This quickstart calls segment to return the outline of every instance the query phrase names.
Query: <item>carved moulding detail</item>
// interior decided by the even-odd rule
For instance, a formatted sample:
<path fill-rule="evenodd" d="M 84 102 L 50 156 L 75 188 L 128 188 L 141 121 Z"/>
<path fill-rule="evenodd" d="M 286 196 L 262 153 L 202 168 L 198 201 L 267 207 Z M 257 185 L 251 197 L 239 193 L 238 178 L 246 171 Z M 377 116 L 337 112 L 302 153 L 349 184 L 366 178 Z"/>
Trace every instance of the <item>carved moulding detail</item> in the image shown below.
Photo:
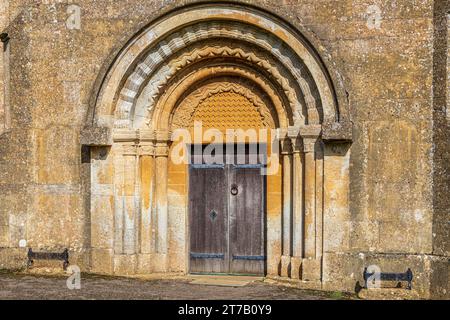
<path fill-rule="evenodd" d="M 164 90 L 165 86 L 176 73 L 187 66 L 197 61 L 207 58 L 211 58 L 221 56 L 228 57 L 232 57 L 256 64 L 262 68 L 274 78 L 280 86 L 288 99 L 291 110 L 294 110 L 294 115 L 295 121 L 300 121 L 303 117 L 302 112 L 302 107 L 298 98 L 291 86 L 289 80 L 282 76 L 278 68 L 274 67 L 270 62 L 259 57 L 255 54 L 251 52 L 249 53 L 240 48 L 231 48 L 227 46 L 221 47 L 211 47 L 207 46 L 200 49 L 196 49 L 192 52 L 186 54 L 168 64 L 169 68 L 162 68 L 152 79 L 149 83 L 149 87 L 148 94 L 149 98 L 146 112 L 151 113 L 158 98 Z M 146 121 L 148 125 L 151 120 Z"/>
<path fill-rule="evenodd" d="M 172 117 L 180 102 L 188 96 L 192 91 L 196 89 L 195 86 L 206 83 L 217 83 L 221 81 L 226 82 L 237 83 L 251 90 L 256 92 L 266 105 L 272 107 L 273 119 L 278 121 L 276 126 L 284 127 L 289 125 L 289 117 L 286 111 L 289 109 L 281 99 L 279 93 L 270 81 L 263 74 L 255 73 L 251 66 L 245 65 L 220 64 L 208 62 L 199 68 L 190 72 L 184 72 L 177 75 L 175 80 L 171 82 L 159 99 L 153 111 L 151 127 L 158 128 L 170 127 Z"/>

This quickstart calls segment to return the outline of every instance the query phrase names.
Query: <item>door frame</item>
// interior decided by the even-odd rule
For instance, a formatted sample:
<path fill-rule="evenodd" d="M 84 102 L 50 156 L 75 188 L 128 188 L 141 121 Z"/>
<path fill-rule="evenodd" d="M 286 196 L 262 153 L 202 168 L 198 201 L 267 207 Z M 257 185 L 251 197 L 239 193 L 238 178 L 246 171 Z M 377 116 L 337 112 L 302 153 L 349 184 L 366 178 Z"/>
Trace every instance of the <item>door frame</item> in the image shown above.
<path fill-rule="evenodd" d="M 191 217 L 190 198 L 191 194 L 190 187 L 190 182 L 191 156 L 190 151 L 195 144 L 186 144 L 187 151 L 189 149 L 189 162 L 186 166 L 186 208 L 186 234 L 186 253 L 185 257 L 186 265 L 186 274 L 200 274 L 198 273 L 191 273 L 191 263 L 190 259 L 191 247 L 191 234 L 190 215 Z M 268 234 L 267 225 L 267 175 L 262 175 L 262 182 L 263 196 L 261 197 L 263 212 L 261 222 L 262 241 L 263 253 L 265 257 L 263 264 L 263 276 L 267 276 L 267 262 L 268 258 L 267 253 L 267 232 Z M 230 231 L 229 220 L 229 211 L 228 213 L 228 222 L 227 249 L 230 250 L 230 246 L 229 235 Z M 240 274 L 224 273 L 219 275 L 244 276 L 249 276 L 246 274 Z M 267 143 L 257 143 L 265 150 L 267 150 Z M 227 209 L 229 210 L 229 200 L 227 200 Z M 226 171 L 232 168 L 227 168 L 228 164 L 225 164 Z M 202 143 L 203 146 L 211 144 L 208 143 Z M 264 152 L 265 159 L 267 159 L 267 153 Z M 259 166 L 263 169 L 264 164 Z M 240 143 L 233 143 L 234 145 L 238 145 Z M 227 185 L 229 178 L 227 174 Z M 215 275 L 215 273 L 210 273 L 210 275 Z M 204 275 L 208 275 L 208 273 L 203 273 Z M 244 164 L 239 166 L 245 166 Z M 247 145 L 246 143 L 242 143 Z"/>

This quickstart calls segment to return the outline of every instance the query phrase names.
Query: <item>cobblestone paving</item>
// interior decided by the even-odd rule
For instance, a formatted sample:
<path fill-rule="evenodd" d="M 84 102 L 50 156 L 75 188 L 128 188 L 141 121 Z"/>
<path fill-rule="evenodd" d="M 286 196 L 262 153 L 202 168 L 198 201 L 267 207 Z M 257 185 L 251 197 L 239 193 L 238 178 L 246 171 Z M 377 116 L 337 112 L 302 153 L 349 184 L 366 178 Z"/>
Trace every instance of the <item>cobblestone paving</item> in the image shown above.
<path fill-rule="evenodd" d="M 242 287 L 225 287 L 190 284 L 188 280 L 146 280 L 88 275 L 82 275 L 81 290 L 68 290 L 66 283 L 67 278 L 30 275 L 0 273 L 0 300 L 23 299 L 29 300 L 42 299 L 69 299 L 93 300 L 100 299 L 105 300 L 128 299 L 159 300 L 184 300 L 213 299 L 234 300 L 238 299 L 249 300 L 283 300 L 292 299 L 296 300 L 329 299 L 345 299 L 352 297 L 348 295 L 327 293 L 298 289 L 258 282 L 254 282 Z"/>

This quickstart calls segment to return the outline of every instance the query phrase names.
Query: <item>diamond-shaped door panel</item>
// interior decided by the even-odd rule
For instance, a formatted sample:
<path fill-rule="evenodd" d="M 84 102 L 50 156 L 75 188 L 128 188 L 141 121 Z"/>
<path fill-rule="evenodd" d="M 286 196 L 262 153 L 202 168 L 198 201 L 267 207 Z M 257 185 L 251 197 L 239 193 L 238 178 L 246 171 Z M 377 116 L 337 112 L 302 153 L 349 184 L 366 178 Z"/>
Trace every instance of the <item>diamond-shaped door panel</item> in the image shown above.
<path fill-rule="evenodd" d="M 212 222 L 213 220 L 213 223 L 216 219 L 218 215 L 218 213 L 214 210 L 212 210 L 209 215 L 209 216 Z"/>

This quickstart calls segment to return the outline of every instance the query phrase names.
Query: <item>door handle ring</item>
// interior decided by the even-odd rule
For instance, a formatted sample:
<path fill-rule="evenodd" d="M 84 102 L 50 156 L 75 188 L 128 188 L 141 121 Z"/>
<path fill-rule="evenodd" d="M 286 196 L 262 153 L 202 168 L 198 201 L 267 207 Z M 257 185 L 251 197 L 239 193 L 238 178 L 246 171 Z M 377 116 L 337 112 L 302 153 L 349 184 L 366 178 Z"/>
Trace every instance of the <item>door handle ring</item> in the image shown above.
<path fill-rule="evenodd" d="M 237 185 L 233 185 L 231 189 L 231 194 L 234 196 L 238 195 L 239 192 L 238 187 Z"/>

